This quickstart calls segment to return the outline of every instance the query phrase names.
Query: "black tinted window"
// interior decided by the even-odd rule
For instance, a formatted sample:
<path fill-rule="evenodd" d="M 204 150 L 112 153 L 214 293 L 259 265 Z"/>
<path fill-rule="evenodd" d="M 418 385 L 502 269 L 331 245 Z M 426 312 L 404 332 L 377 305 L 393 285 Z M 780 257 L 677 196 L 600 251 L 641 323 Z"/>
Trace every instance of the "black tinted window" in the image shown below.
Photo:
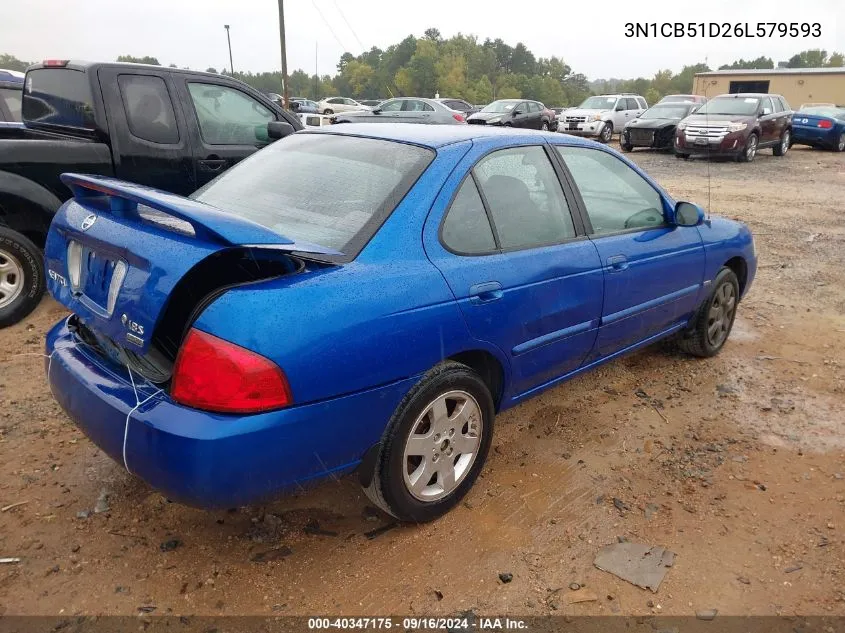
<path fill-rule="evenodd" d="M 119 75 L 118 82 L 130 131 L 135 137 L 159 144 L 168 144 L 179 143 L 179 134 L 172 102 L 164 81 L 161 77 L 137 75 Z"/>
<path fill-rule="evenodd" d="M 452 251 L 463 254 L 475 254 L 488 253 L 495 250 L 495 240 L 480 196 L 473 178 L 467 178 L 456 196 L 448 212 L 442 227 L 442 242 Z"/>
<path fill-rule="evenodd" d="M 635 110 L 639 109 L 639 105 L 636 99 L 632 98 L 627 98 L 627 109 L 630 110 Z"/>
<path fill-rule="evenodd" d="M 2 100 L 11 115 L 11 121 L 21 121 L 21 99 L 22 91 L 14 89 L 0 88 L 0 100 Z"/>
<path fill-rule="evenodd" d="M 502 249 L 513 249 L 557 243 L 576 236 L 569 208 L 554 170 L 543 148 L 534 145 L 497 151 L 482 159 L 474 169 L 489 206 Z"/>
<path fill-rule="evenodd" d="M 326 134 L 305 133 L 288 136 L 253 154 L 193 194 L 192 197 L 228 212 L 261 224 L 297 242 L 308 242 L 338 250 L 353 257 L 406 193 L 434 157 L 432 150 L 395 142 Z"/>
<path fill-rule="evenodd" d="M 65 68 L 41 68 L 29 72 L 26 77 L 22 109 L 24 120 L 45 124 L 86 129 L 95 129 L 92 93 L 85 72 Z"/>

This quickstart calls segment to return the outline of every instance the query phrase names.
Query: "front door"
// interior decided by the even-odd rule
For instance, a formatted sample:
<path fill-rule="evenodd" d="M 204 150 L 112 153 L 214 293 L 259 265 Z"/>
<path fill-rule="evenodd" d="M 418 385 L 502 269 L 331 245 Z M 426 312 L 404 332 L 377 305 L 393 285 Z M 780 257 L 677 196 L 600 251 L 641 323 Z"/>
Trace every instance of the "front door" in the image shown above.
<path fill-rule="evenodd" d="M 602 271 L 595 248 L 583 235 L 573 219 L 574 197 L 565 195 L 554 166 L 544 145 L 525 145 L 488 153 L 484 142 L 475 145 L 452 175 L 435 203 L 425 231 L 426 252 L 441 271 L 454 294 L 473 337 L 497 347 L 510 362 L 514 389 L 508 396 L 518 397 L 578 367 L 594 347 L 602 299 Z"/>
<path fill-rule="evenodd" d="M 192 153 L 192 145 L 187 130 L 186 119 L 179 103 L 170 73 L 164 71 L 125 69 L 106 67 L 97 71 L 105 102 L 109 104 L 110 134 L 115 165 L 115 175 L 119 178 L 182 195 L 190 194 L 198 187 Z"/>
<path fill-rule="evenodd" d="M 217 83 L 205 79 L 183 78 L 176 75 L 179 87 L 190 110 L 186 117 L 193 122 L 191 127 L 197 178 L 197 186 L 202 186 L 244 158 L 271 142 L 267 132 L 267 123 L 278 120 L 275 113 L 247 93 L 236 87 Z"/>
<path fill-rule="evenodd" d="M 607 151 L 585 147 L 557 146 L 558 152 L 569 171 L 582 201 L 588 233 L 599 254 L 604 271 L 604 300 L 595 356 L 606 356 L 665 331 L 688 319 L 703 295 L 704 252 L 698 228 L 668 225 L 665 220 L 668 203 L 653 185 L 624 161 Z"/>

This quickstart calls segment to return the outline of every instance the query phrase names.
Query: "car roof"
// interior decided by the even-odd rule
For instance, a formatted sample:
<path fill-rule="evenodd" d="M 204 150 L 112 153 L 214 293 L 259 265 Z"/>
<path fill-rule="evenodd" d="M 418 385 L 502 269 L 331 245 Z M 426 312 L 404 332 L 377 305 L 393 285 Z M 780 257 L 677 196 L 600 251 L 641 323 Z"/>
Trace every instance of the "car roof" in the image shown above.
<path fill-rule="evenodd" d="M 480 125 L 425 125 L 409 123 L 342 123 L 334 125 L 306 130 L 300 133 L 332 134 L 363 137 L 414 144 L 434 148 L 442 147 L 464 141 L 491 138 L 501 138 L 516 139 L 530 137 L 540 139 L 545 138 L 566 139 L 566 144 L 590 146 L 600 145 L 595 142 L 567 135 L 536 130 Z"/>
<path fill-rule="evenodd" d="M 780 97 L 781 95 L 773 93 L 736 93 L 734 94 L 722 94 L 718 96 L 713 98 L 755 98 L 776 97 Z"/>

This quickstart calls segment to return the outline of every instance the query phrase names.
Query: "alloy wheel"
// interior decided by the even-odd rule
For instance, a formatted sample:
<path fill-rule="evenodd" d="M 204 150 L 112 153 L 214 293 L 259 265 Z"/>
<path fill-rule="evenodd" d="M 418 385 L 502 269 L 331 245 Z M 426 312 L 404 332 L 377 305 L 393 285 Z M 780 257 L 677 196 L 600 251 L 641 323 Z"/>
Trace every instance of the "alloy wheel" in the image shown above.
<path fill-rule="evenodd" d="M 748 162 L 752 161 L 756 155 L 757 149 L 757 137 L 753 135 L 749 138 L 746 149 L 746 158 Z"/>
<path fill-rule="evenodd" d="M 609 143 L 612 138 L 613 131 L 612 129 L 612 125 L 608 123 L 604 127 L 602 131 L 602 140 Z"/>
<path fill-rule="evenodd" d="M 5 250 L 0 250 L 0 309 L 4 308 L 11 304 L 16 300 L 23 290 L 24 282 L 23 268 L 18 260 Z"/>
<path fill-rule="evenodd" d="M 732 283 L 723 283 L 716 291 L 708 313 L 707 332 L 708 343 L 716 349 L 723 344 L 729 333 L 733 320 L 736 307 L 736 295 Z"/>
<path fill-rule="evenodd" d="M 789 131 L 785 131 L 782 138 L 781 143 L 781 155 L 786 154 L 790 146 L 790 141 L 791 137 Z"/>
<path fill-rule="evenodd" d="M 424 409 L 412 426 L 404 447 L 403 478 L 408 492 L 416 499 L 427 502 L 435 501 L 448 495 L 458 487 L 469 472 L 480 450 L 482 438 L 482 415 L 480 407 L 474 397 L 466 391 L 454 390 L 440 395 Z"/>
<path fill-rule="evenodd" d="M 845 151 L 845 132 L 844 132 L 840 135 L 837 147 L 838 151 Z"/>

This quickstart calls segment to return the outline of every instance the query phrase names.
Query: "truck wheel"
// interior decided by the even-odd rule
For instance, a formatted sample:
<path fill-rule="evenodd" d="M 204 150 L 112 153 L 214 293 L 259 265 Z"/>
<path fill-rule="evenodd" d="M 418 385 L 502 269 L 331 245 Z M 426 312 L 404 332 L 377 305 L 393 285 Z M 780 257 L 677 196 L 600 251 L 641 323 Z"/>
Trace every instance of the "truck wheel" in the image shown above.
<path fill-rule="evenodd" d="M 27 316 L 36 307 L 45 291 L 44 263 L 43 256 L 39 248 L 23 235 L 5 227 L 0 227 L 0 328 L 15 324 Z"/>
<path fill-rule="evenodd" d="M 779 157 L 785 155 L 791 146 L 791 134 L 790 130 L 784 130 L 781 137 L 778 145 L 773 148 L 773 154 Z"/>
<path fill-rule="evenodd" d="M 608 143 L 611 141 L 613 133 L 613 126 L 612 122 L 607 121 L 605 124 L 600 135 L 600 140 L 604 143 Z"/>
<path fill-rule="evenodd" d="M 739 296 L 739 287 L 736 275 L 729 267 L 723 267 L 715 278 L 710 296 L 700 307 L 690 322 L 690 328 L 679 338 L 678 345 L 684 351 L 697 357 L 712 357 L 719 352 L 728 338 L 734 322 Z"/>
<path fill-rule="evenodd" d="M 401 521 L 426 522 L 438 518 L 457 504 L 472 486 L 483 466 L 491 444 L 495 412 L 493 399 L 487 386 L 477 373 L 465 365 L 455 362 L 445 362 L 431 369 L 405 397 L 394 414 L 383 436 L 370 483 L 364 490 L 371 501 L 383 510 Z"/>
<path fill-rule="evenodd" d="M 752 133 L 749 137 L 743 150 L 738 156 L 738 162 L 747 162 L 749 163 L 753 161 L 756 155 L 758 147 L 758 137 L 756 133 Z"/>

